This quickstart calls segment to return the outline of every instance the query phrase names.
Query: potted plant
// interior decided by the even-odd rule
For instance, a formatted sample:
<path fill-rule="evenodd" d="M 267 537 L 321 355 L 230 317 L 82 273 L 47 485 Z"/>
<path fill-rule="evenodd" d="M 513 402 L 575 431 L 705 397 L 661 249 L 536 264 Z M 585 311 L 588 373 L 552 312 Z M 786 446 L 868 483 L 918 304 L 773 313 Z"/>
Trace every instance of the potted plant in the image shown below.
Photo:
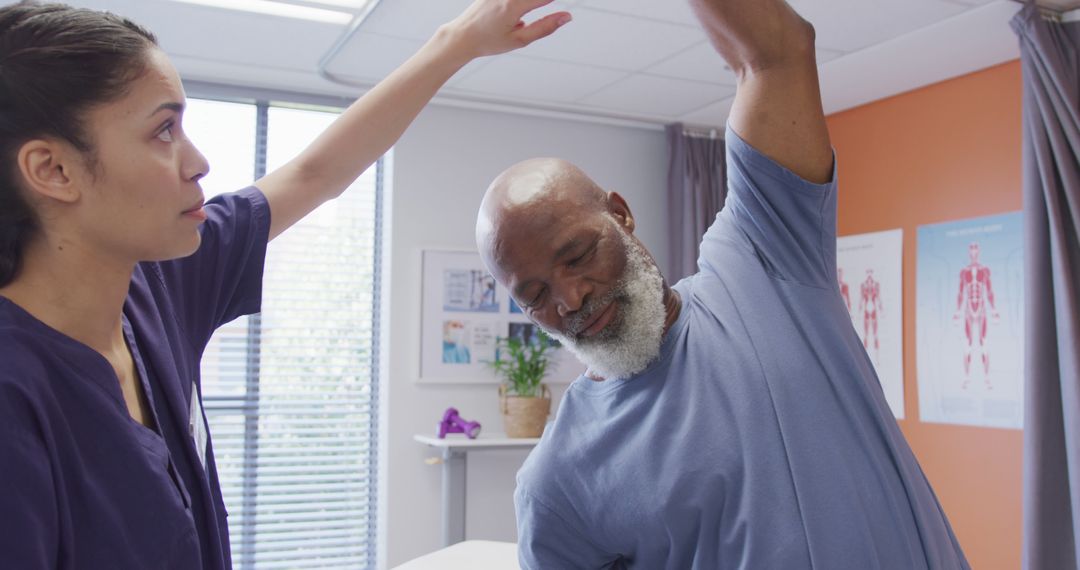
<path fill-rule="evenodd" d="M 542 382 L 552 365 L 551 354 L 559 345 L 536 327 L 533 335 L 513 335 L 497 340 L 496 359 L 488 363 L 502 379 L 499 387 L 500 403 L 506 434 L 513 438 L 532 438 L 541 436 L 550 411 L 551 399 L 549 389 Z"/>

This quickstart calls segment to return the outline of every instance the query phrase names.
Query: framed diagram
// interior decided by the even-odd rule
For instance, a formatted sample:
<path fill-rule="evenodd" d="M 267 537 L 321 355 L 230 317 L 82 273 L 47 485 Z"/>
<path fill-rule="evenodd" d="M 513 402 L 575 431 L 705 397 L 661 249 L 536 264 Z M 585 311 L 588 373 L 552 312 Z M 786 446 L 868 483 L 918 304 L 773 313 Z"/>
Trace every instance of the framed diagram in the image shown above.
<path fill-rule="evenodd" d="M 902 285 L 903 229 L 884 231 L 840 237 L 837 244 L 838 280 L 842 295 L 856 331 L 865 348 L 881 384 L 887 401 L 897 419 L 904 419 L 903 322 Z"/>
<path fill-rule="evenodd" d="M 509 294 L 486 269 L 478 253 L 467 250 L 426 249 L 421 252 L 421 340 L 419 381 L 441 383 L 498 383 L 497 378 L 488 363 L 495 359 L 499 339 L 514 335 L 527 342 L 537 337 L 536 327 L 513 301 Z M 554 354 L 554 367 L 545 382 L 571 382 L 584 369 L 567 350 L 557 350 Z"/>
<path fill-rule="evenodd" d="M 921 421 L 1019 429 L 1023 427 L 1023 220 L 1020 211 L 992 216 L 923 226 L 918 227 L 917 292 L 916 330 L 919 405 Z"/>

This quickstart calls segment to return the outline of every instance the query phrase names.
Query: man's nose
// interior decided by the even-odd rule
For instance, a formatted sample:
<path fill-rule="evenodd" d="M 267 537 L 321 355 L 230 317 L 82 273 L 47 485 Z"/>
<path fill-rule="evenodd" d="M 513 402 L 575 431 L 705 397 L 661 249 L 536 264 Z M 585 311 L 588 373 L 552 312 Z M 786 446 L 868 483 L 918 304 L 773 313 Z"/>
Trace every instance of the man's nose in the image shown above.
<path fill-rule="evenodd" d="M 589 284 L 583 279 L 577 278 L 569 280 L 558 289 L 560 289 L 557 293 L 557 303 L 558 313 L 560 317 L 566 317 L 577 312 L 582 308 L 584 301 L 590 290 Z"/>

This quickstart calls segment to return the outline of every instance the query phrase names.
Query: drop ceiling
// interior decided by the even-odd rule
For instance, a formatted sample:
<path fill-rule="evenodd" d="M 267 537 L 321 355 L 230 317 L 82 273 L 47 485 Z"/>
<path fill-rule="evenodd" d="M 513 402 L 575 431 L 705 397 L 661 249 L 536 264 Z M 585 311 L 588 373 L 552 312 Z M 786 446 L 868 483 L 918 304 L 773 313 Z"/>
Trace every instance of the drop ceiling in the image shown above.
<path fill-rule="evenodd" d="M 735 78 L 707 42 L 685 0 L 559 0 L 537 13 L 568 9 L 575 19 L 555 35 L 511 54 L 477 60 L 457 73 L 439 94 L 439 103 L 502 108 L 652 124 L 680 122 L 704 128 L 724 125 L 735 89 Z M 345 33 L 348 26 L 250 13 L 164 0 L 68 0 L 76 5 L 105 9 L 133 18 L 153 30 L 185 79 L 326 95 L 350 96 L 379 81 L 416 50 L 438 25 L 460 12 L 471 0 L 382 0 L 327 66 L 328 72 L 357 86 L 342 86 L 319 76 L 318 63 Z M 832 113 L 1017 58 L 1017 41 L 1007 22 L 1020 7 L 1012 0 L 790 0 L 790 4 L 815 25 L 825 111 Z"/>

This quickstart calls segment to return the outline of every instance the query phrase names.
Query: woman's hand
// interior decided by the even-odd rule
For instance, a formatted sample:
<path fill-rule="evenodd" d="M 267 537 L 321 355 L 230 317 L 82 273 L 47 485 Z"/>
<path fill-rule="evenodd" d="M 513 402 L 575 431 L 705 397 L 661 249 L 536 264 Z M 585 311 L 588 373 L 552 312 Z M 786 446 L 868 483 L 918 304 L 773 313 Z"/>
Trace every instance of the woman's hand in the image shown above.
<path fill-rule="evenodd" d="M 463 66 L 476 57 L 498 54 L 522 47 L 551 34 L 570 19 L 570 13 L 559 12 L 546 16 L 526 25 L 521 19 L 528 13 L 553 0 L 476 0 L 460 16 L 440 27 L 433 38 L 416 54 L 356 102 L 296 158 L 256 182 L 268 200 L 272 214 L 269 235 L 272 239 L 326 201 L 339 195 L 366 169 L 390 148 L 443 84 Z"/>
<path fill-rule="evenodd" d="M 571 20 L 571 15 L 566 11 L 553 13 L 528 24 L 521 19 L 531 11 L 548 4 L 553 0 L 475 0 L 463 13 L 453 20 L 442 26 L 440 32 L 446 33 L 453 44 L 466 59 L 503 53 L 526 46 L 536 40 L 552 34 L 558 28 Z"/>

